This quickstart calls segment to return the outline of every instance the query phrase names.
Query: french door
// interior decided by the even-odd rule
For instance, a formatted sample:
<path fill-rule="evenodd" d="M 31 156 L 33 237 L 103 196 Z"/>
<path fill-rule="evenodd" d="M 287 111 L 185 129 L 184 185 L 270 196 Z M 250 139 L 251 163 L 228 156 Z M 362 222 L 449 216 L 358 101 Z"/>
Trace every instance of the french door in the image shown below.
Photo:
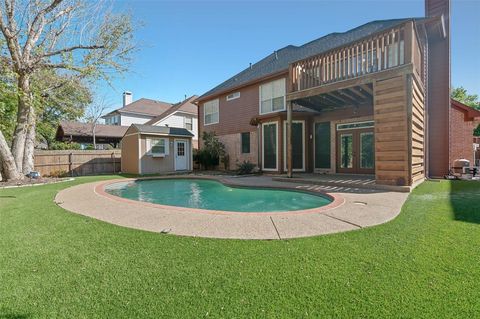
<path fill-rule="evenodd" d="M 340 173 L 363 174 L 375 174 L 374 134 L 373 129 L 355 129 L 353 130 L 345 130 L 337 131 L 337 171 Z"/>

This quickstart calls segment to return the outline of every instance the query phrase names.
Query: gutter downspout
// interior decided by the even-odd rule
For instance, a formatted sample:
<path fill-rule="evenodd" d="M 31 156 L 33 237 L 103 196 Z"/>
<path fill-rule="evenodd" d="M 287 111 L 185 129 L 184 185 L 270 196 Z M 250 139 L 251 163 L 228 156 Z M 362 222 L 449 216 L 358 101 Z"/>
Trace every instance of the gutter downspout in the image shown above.
<path fill-rule="evenodd" d="M 257 163 L 260 171 L 262 163 L 260 163 L 261 156 L 260 153 L 261 155 L 260 135 L 261 127 L 261 123 L 257 124 Z"/>

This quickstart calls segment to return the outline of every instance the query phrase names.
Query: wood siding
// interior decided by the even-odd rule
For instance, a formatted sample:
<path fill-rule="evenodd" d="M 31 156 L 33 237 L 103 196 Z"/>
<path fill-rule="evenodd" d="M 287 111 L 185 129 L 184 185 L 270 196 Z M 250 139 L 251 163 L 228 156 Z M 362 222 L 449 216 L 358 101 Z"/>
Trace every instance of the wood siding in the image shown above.
<path fill-rule="evenodd" d="M 375 132 L 375 171 L 377 183 L 382 184 L 405 186 L 409 184 L 409 129 L 407 123 L 407 103 L 406 76 L 400 76 L 389 79 L 374 81 L 374 110 Z"/>
<path fill-rule="evenodd" d="M 139 174 L 139 146 L 138 142 L 139 136 L 135 131 L 134 127 L 130 127 L 127 131 L 125 135 L 122 139 L 122 173 Z"/>
<path fill-rule="evenodd" d="M 408 107 L 412 110 L 409 113 L 410 117 L 411 139 L 411 185 L 425 178 L 425 98 L 424 89 L 415 76 L 409 74 L 407 84 L 408 95 L 411 102 L 410 102 Z"/>

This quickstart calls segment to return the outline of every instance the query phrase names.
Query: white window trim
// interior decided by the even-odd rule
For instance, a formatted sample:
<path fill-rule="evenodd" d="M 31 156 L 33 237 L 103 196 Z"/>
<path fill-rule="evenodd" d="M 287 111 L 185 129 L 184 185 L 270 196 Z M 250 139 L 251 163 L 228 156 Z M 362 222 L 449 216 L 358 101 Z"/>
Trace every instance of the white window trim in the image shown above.
<path fill-rule="evenodd" d="M 214 99 L 216 100 L 211 100 L 204 103 L 203 106 L 203 125 L 206 126 L 211 125 L 218 124 L 220 119 L 220 110 L 219 99 Z M 218 112 L 218 118 L 217 122 L 208 123 L 208 125 L 205 120 L 206 115 L 205 110 L 205 104 L 213 101 L 217 101 L 218 103 L 218 109 L 217 114 Z"/>
<path fill-rule="evenodd" d="M 292 123 L 302 123 L 302 148 L 303 152 L 302 157 L 302 168 L 300 169 L 293 169 L 293 171 L 297 171 L 301 172 L 305 171 L 305 121 L 303 120 L 293 120 Z M 283 134 L 283 151 L 284 157 L 283 155 L 284 161 L 284 170 L 287 171 L 287 158 L 286 145 L 287 147 L 286 138 L 286 129 L 287 121 L 284 121 Z"/>
<path fill-rule="evenodd" d="M 193 131 L 193 121 L 193 117 L 183 116 L 184 128 L 190 131 Z M 191 127 L 191 129 L 189 129 L 185 126 L 187 126 L 187 124 L 187 119 L 190 119 L 190 123 L 189 122 L 188 124 L 191 124 L 192 129 Z"/>
<path fill-rule="evenodd" d="M 241 94 L 238 90 L 237 92 L 235 92 L 231 93 L 226 96 L 226 101 L 230 101 L 240 98 Z M 233 97 L 229 97 L 231 96 L 233 95 Z M 236 95 L 237 94 L 239 95 Z"/>
<path fill-rule="evenodd" d="M 287 110 L 286 109 L 286 78 L 282 78 L 271 81 L 263 83 L 259 85 L 259 114 L 262 115 L 276 113 Z M 261 109 L 262 101 L 262 86 L 279 80 L 283 80 L 284 82 L 285 93 L 283 97 L 284 101 L 284 107 L 283 109 L 267 112 L 263 112 L 263 114 Z"/>
<path fill-rule="evenodd" d="M 169 139 L 167 138 L 153 138 L 147 137 L 146 140 L 146 150 L 147 150 L 146 154 L 152 157 L 164 157 L 169 155 Z M 164 152 L 162 153 L 154 153 L 151 151 L 152 147 L 151 142 L 153 140 L 163 140 L 164 142 Z"/>
<path fill-rule="evenodd" d="M 278 135 L 278 121 L 274 121 L 270 122 L 262 123 L 262 170 L 265 171 L 278 171 L 279 165 L 279 151 L 278 146 L 279 142 Z M 264 133 L 264 126 L 268 125 L 272 125 L 270 124 L 275 124 L 276 132 L 275 130 L 276 140 L 276 167 L 274 168 L 265 168 L 265 164 L 264 157 L 265 152 Z"/>

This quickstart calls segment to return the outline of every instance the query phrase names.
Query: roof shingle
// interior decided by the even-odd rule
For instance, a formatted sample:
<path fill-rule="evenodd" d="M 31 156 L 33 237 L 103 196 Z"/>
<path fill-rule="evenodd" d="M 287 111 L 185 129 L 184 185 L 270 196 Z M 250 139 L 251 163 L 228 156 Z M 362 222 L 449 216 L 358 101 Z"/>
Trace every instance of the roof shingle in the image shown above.
<path fill-rule="evenodd" d="M 274 74 L 287 70 L 290 63 L 307 58 L 307 57 L 323 53 L 335 48 L 340 47 L 352 42 L 357 41 L 371 34 L 385 30 L 413 19 L 414 18 L 407 18 L 403 19 L 397 19 L 373 21 L 342 33 L 332 33 L 312 41 L 300 46 L 289 45 L 269 55 L 263 59 L 249 67 L 200 96 L 199 100 L 203 100 L 207 97 L 212 96 L 243 85 L 249 82 Z"/>

